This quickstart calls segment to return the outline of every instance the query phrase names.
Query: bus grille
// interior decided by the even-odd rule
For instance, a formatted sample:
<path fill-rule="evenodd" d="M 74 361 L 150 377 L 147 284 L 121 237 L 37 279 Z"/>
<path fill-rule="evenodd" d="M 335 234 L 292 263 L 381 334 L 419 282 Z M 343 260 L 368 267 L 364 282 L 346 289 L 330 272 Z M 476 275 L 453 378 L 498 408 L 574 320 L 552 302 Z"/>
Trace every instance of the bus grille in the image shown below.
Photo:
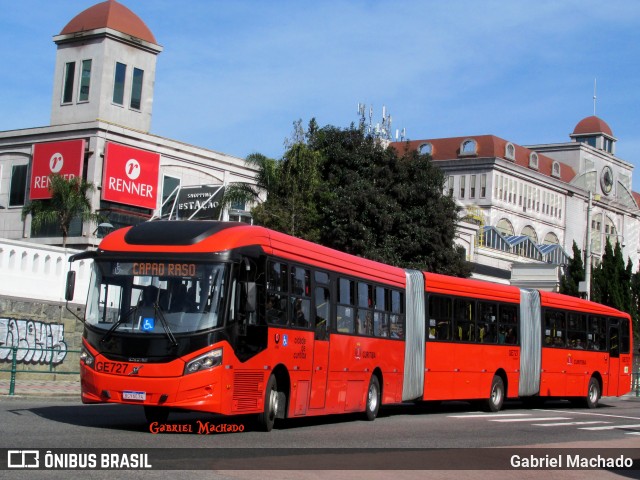
<path fill-rule="evenodd" d="M 233 408 L 235 411 L 256 410 L 259 406 L 262 394 L 264 374 L 263 372 L 235 372 L 234 377 Z"/>

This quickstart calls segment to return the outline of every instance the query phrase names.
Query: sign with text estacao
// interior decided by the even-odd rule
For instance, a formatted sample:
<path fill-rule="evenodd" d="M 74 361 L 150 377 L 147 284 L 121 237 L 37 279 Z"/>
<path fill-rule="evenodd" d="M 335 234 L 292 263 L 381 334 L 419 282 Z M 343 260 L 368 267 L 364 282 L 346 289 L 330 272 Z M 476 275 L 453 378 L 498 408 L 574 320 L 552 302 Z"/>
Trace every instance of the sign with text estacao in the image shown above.
<path fill-rule="evenodd" d="M 160 154 L 109 142 L 107 142 L 105 149 L 102 189 L 102 200 L 146 208 L 155 209 L 157 205 L 157 195 Z"/>

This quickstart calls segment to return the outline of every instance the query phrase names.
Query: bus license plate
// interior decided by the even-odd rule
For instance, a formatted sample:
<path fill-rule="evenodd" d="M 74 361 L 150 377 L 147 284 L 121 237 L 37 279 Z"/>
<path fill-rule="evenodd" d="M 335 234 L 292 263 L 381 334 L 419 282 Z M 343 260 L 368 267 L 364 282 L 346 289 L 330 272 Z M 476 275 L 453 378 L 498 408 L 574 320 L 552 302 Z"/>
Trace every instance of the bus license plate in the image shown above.
<path fill-rule="evenodd" d="M 146 399 L 146 392 L 134 391 L 124 391 L 123 394 L 123 399 L 126 400 L 130 400 L 145 401 Z"/>

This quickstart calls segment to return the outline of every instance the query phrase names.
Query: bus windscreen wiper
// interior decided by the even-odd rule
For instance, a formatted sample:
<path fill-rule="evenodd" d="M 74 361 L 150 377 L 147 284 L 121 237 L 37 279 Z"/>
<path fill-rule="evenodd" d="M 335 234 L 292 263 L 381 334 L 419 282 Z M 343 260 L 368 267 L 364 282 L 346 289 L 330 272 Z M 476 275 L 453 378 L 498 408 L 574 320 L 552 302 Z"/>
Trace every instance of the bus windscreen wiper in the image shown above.
<path fill-rule="evenodd" d="M 153 303 L 154 311 L 158 316 L 165 331 L 173 347 L 177 347 L 178 343 L 169 326 L 163 313 L 161 308 L 157 302 Z"/>
<path fill-rule="evenodd" d="M 115 331 L 123 322 L 129 318 L 132 313 L 138 309 L 137 305 L 130 308 L 126 313 L 121 316 L 118 320 L 105 334 L 101 339 L 101 344 L 107 341 Z"/>

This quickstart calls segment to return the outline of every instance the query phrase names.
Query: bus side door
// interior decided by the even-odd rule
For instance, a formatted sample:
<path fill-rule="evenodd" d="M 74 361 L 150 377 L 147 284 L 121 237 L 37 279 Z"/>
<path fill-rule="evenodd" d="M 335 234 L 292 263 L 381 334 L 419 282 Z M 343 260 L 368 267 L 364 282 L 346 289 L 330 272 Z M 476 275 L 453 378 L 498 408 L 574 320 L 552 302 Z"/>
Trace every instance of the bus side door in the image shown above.
<path fill-rule="evenodd" d="M 618 392 L 620 372 L 620 341 L 618 320 L 612 318 L 610 321 L 608 333 L 609 341 L 609 376 L 608 389 L 606 393 L 607 395 L 616 396 Z"/>
<path fill-rule="evenodd" d="M 330 291 L 328 286 L 316 286 L 314 295 L 316 312 L 315 319 L 315 337 L 313 349 L 313 356 L 311 392 L 309 403 L 309 408 L 324 408 L 327 390 L 327 386 L 329 363 L 329 334 L 331 304 L 330 299 Z"/>

